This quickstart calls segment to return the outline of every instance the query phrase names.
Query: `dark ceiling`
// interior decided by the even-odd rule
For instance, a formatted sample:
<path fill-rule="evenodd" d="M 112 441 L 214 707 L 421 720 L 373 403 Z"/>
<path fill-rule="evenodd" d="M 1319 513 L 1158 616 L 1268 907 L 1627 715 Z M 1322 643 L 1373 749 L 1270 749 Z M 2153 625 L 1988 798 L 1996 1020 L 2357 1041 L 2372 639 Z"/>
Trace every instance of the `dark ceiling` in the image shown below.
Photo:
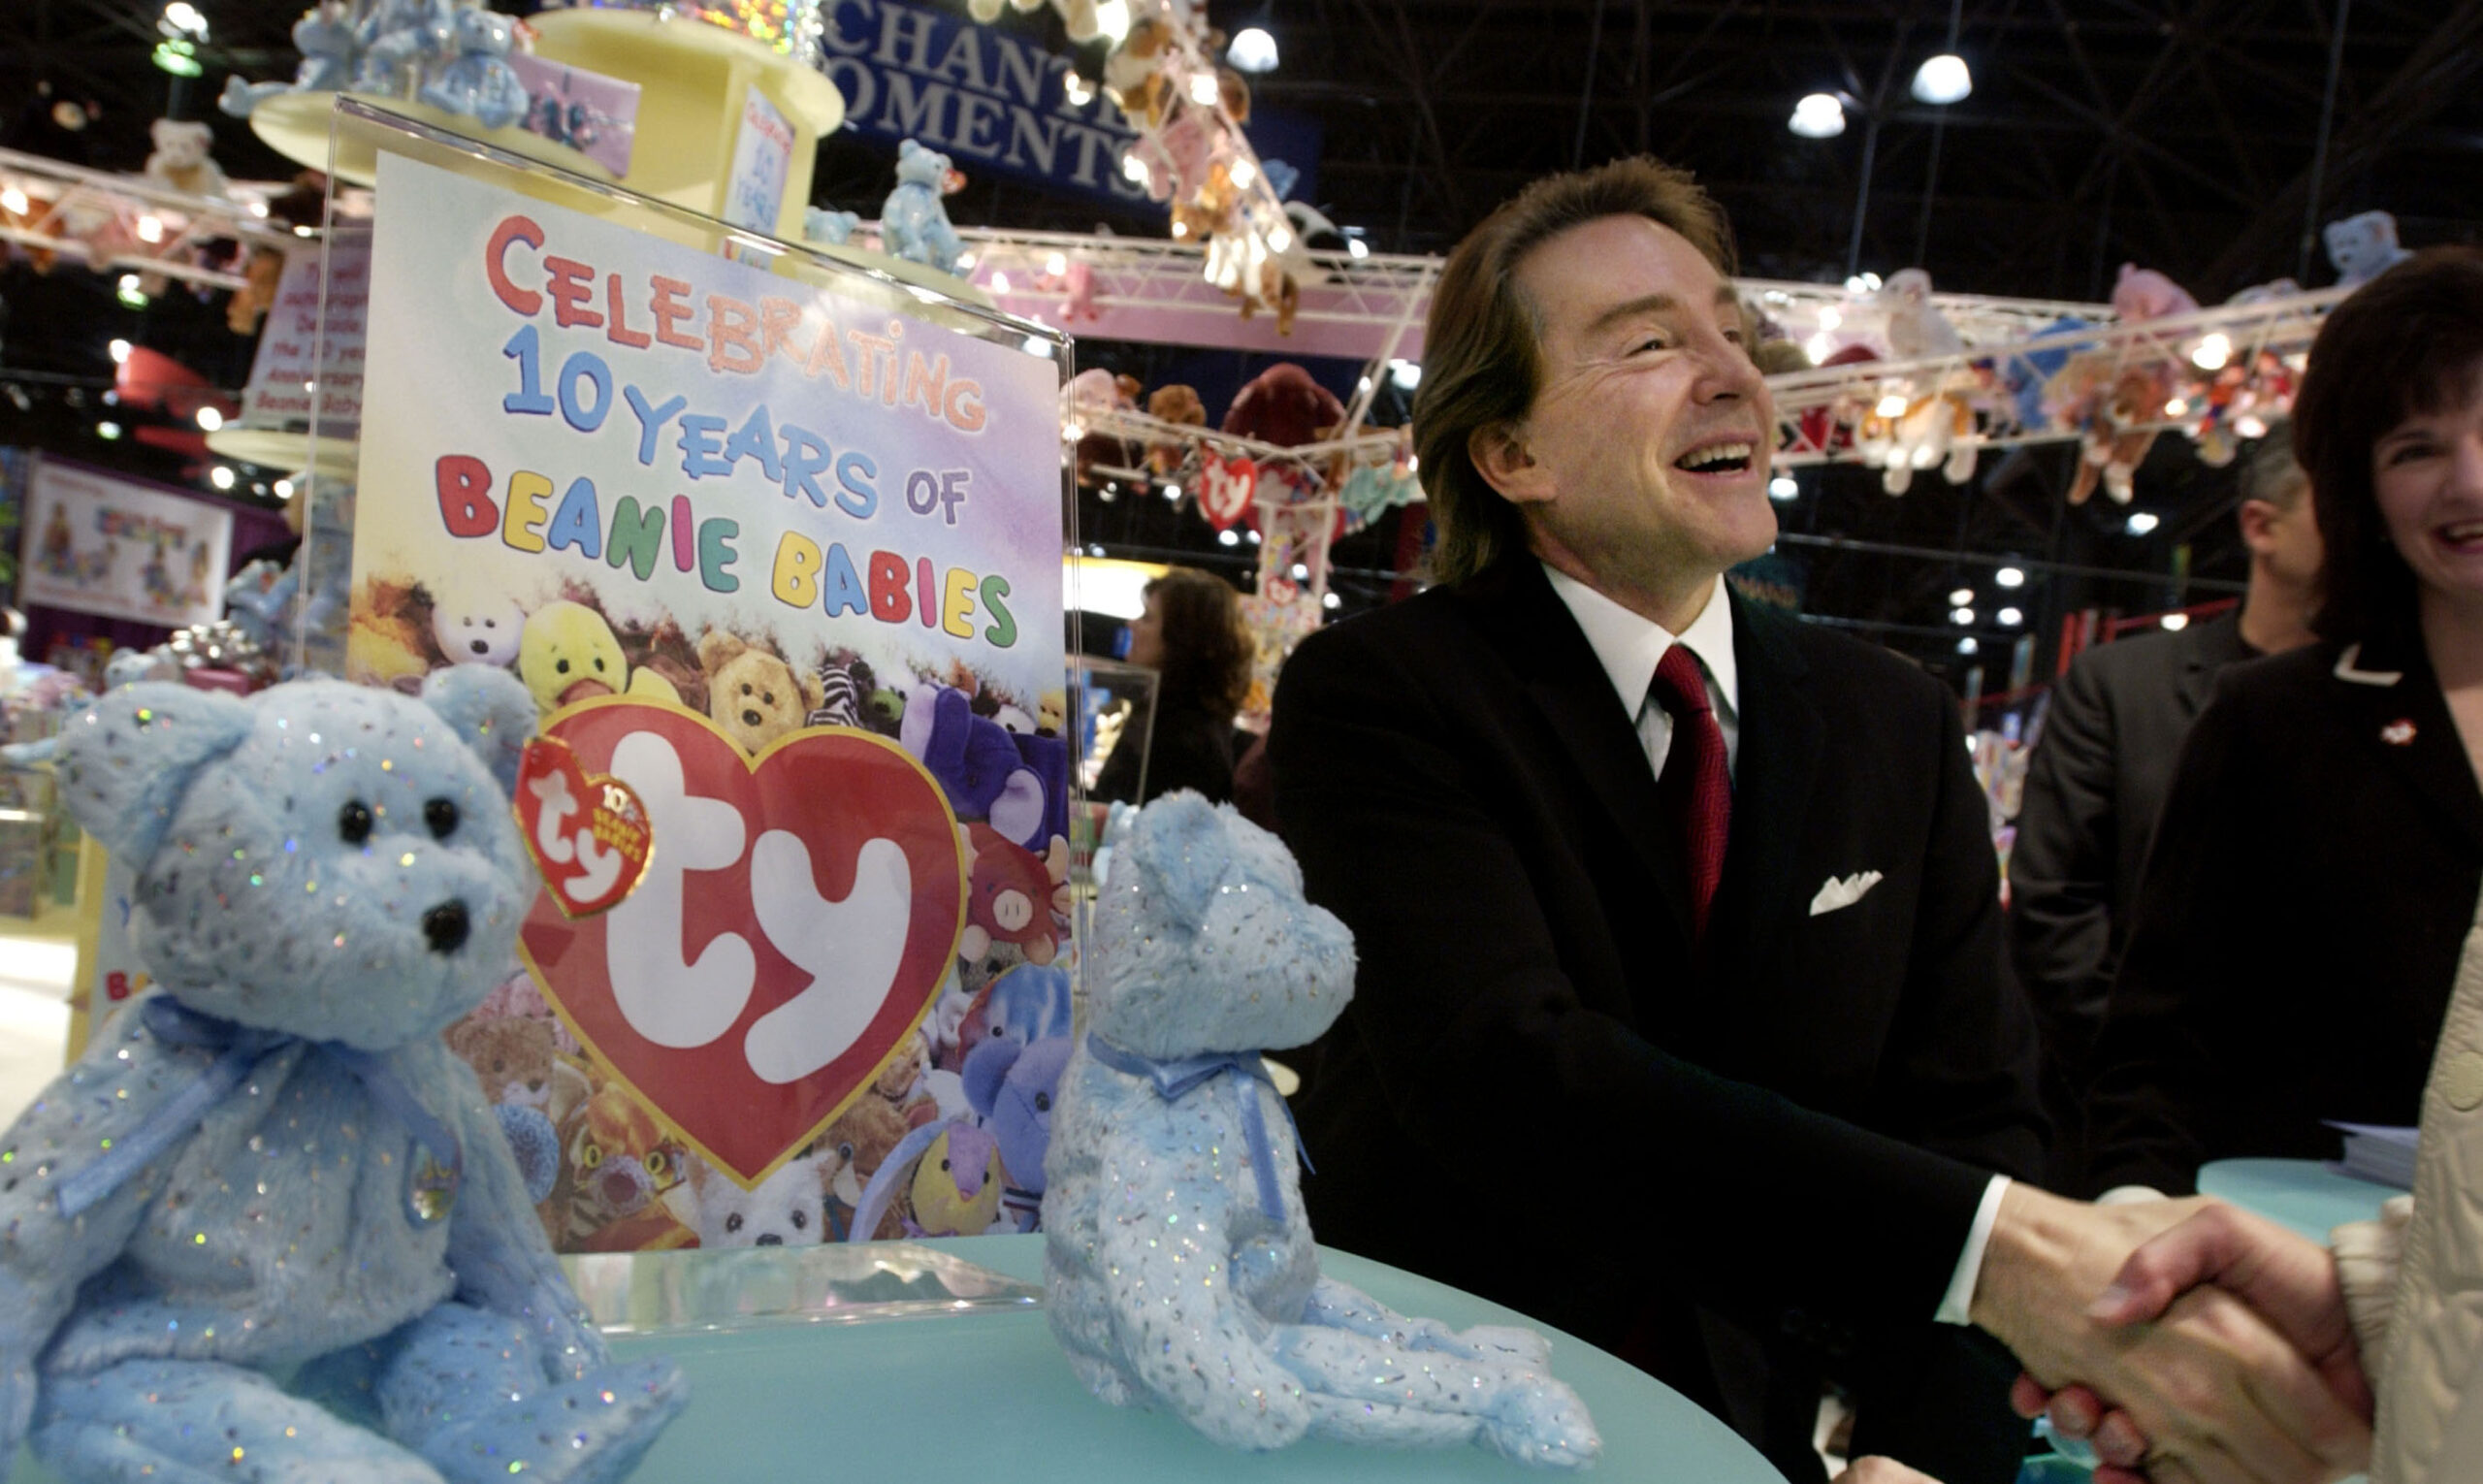
<path fill-rule="evenodd" d="M 1252 84 L 1263 105 L 1314 116 L 1325 128 L 1319 206 L 1385 251 L 1441 252 L 1495 203 L 1542 173 L 1643 149 L 1693 169 L 1730 210 L 1750 273 L 1823 281 L 1919 263 L 1944 290 L 2063 299 L 2099 298 L 2124 260 L 2163 269 L 2207 304 L 2280 274 L 2316 286 L 2334 275 L 2306 251 L 2305 224 L 2379 207 L 2395 212 L 2407 244 L 2477 240 L 2483 222 L 2483 0 L 1972 0 L 1958 8 L 1955 49 L 1972 64 L 1976 89 L 1965 103 L 1934 110 L 1907 95 L 1915 65 L 1950 46 L 1951 5 L 1891 0 L 1212 0 L 1212 18 L 1233 27 L 1263 16 L 1283 47 L 1282 68 Z M 1951 675 L 1992 657 L 1961 661 L 1946 623 L 1947 592 L 1987 573 L 1991 553 L 2145 575 L 2127 579 L 2058 572 L 2026 591 L 2030 627 L 2051 633 L 2065 611 L 2092 604 L 2142 611 L 2214 595 L 2170 579 L 2239 577 L 2229 478 L 2168 443 L 2141 474 L 2141 503 L 2165 517 L 2151 536 L 2125 534 L 2119 508 L 2064 511 L 2065 448 L 1992 459 L 1965 488 L 1926 481 L 1893 500 L 1854 469 L 1808 472 L 1780 554 L 1810 613 L 1868 627 Z M 159 5 L 150 0 L 7 0 L 0 8 L 0 98 L 14 114 L 42 81 L 101 105 L 91 163 L 125 171 L 145 159 L 146 121 L 170 110 L 213 120 L 228 173 L 265 178 L 292 172 L 208 103 L 226 71 L 270 78 L 289 71 L 293 0 L 195 0 L 211 20 L 207 76 L 179 97 L 148 61 Z M 220 311 L 172 293 L 139 317 L 114 306 L 109 280 L 66 271 L 38 281 L 20 265 L 0 278 L 13 314 L 0 366 L 34 397 L 31 411 L 0 400 L 0 438 L 127 463 L 142 451 L 94 444 L 91 409 L 69 404 L 107 384 L 106 339 L 137 338 L 238 385 L 249 347 L 222 331 Z M 1088 538 L 1234 561 L 1196 518 L 1123 504 L 1083 510 Z M 1031 227 L 1088 227 L 1097 209 L 989 181 L 951 203 L 959 221 Z M 823 146 L 817 194 L 846 201 L 885 189 L 885 149 L 847 134 Z M 1392 521 L 1339 550 L 1349 602 L 1376 600 L 1398 549 Z M 1851 127 L 1832 141 L 1800 139 L 1785 127 L 1795 99 L 1813 90 L 1847 94 Z M 1083 360 L 1147 372 L 1166 357 L 1138 347 L 1080 347 Z M 1827 536 L 1932 551 L 1929 558 L 1819 545 Z"/>

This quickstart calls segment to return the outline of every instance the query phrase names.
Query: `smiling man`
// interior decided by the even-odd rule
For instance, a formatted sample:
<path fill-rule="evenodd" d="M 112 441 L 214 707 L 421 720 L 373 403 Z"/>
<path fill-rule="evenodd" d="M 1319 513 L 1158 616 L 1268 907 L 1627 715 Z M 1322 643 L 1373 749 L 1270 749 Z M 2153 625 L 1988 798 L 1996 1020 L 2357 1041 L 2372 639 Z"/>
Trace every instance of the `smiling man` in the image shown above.
<path fill-rule="evenodd" d="M 1685 174 L 1633 159 L 1538 183 L 1486 221 L 1455 252 L 1433 302 L 1414 437 L 1440 537 L 1434 589 L 1305 641 L 1281 677 L 1271 742 L 1280 818 L 1312 894 L 1355 930 L 1361 964 L 1356 1001 L 1310 1058 L 1298 1117 L 1320 1173 L 1304 1186 L 1321 1239 L 1480 1292 L 1631 1357 L 1736 1426 L 1796 1480 L 1822 1474 L 1810 1443 L 1824 1375 L 1843 1377 L 1858 1400 L 1858 1443 L 1959 1484 L 2014 1479 L 2026 1436 L 2005 1408 L 2011 1365 L 1962 1325 L 2001 1190 L 1989 1174 L 2034 1175 L 2041 1152 L 2032 1017 L 2005 967 L 1996 863 L 1952 696 L 1894 655 L 1743 602 L 1721 577 L 1772 544 L 1770 398 L 1744 341 L 1725 222 Z"/>

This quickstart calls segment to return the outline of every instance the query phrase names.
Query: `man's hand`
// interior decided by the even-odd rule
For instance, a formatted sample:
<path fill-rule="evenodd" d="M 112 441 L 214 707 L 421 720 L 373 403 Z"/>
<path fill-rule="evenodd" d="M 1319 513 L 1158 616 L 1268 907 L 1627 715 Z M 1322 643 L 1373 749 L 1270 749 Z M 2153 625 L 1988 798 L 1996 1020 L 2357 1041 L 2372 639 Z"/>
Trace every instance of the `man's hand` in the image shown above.
<path fill-rule="evenodd" d="M 2333 1257 L 2327 1250 L 2275 1224 L 2219 1203 L 2206 1208 L 2138 1248 L 2088 1309 L 2089 1316 L 2106 1327 L 2129 1326 L 2156 1318 L 2181 1294 L 2202 1284 L 2214 1285 L 2248 1305 L 2303 1355 L 2343 1405 L 2367 1423 L 2373 1414 L 2373 1401 L 2361 1363 Z M 2098 1484 L 2133 1484 L 2149 1445 L 2143 1428 L 2124 1410 L 2108 1410 L 2093 1390 L 2073 1384 L 2049 1396 L 2032 1377 L 2020 1376 L 2012 1399 L 2022 1416 L 2049 1412 L 2054 1427 L 2065 1436 L 2091 1439 L 2105 1466 L 2097 1474 Z"/>
<path fill-rule="evenodd" d="M 2194 1288 L 2175 1299 L 2168 1283 L 2183 1270 L 2159 1258 L 2141 1265 L 2120 1287 L 2134 1305 L 2151 1299 L 2160 1317 L 2143 1324 L 2124 1319 L 2117 1303 L 2110 1324 L 2087 1308 L 2139 1244 L 2209 1205 L 2198 1200 L 2105 1208 L 2068 1202 L 2019 1183 L 2005 1195 L 1973 1302 L 1973 1319 L 2012 1347 L 2035 1380 L 2051 1388 L 2081 1381 L 2115 1403 L 2151 1446 L 2144 1451 L 2145 1475 L 2159 1484 L 2248 1484 L 2337 1479 L 2362 1467 L 2370 1448 L 2367 1410 L 2348 1406 L 2286 1337 L 2239 1298 L 2217 1287 Z"/>

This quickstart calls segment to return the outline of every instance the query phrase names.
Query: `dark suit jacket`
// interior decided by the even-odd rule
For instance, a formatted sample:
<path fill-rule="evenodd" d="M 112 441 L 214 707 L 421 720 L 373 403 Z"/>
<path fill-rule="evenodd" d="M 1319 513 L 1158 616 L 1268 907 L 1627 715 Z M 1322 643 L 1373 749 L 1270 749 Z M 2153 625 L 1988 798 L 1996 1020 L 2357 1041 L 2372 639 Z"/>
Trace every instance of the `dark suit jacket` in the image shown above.
<path fill-rule="evenodd" d="M 1735 602 L 1741 729 L 1731 832 L 1703 967 L 1693 967 L 1681 847 L 1661 837 L 1656 783 L 1633 726 L 1583 634 L 1531 557 L 1307 638 L 1282 672 L 1270 740 L 1280 820 L 1313 898 L 1354 929 L 1360 963 L 1356 999 L 1308 1058 L 1298 1118 L 1319 1172 L 1303 1188 L 1321 1239 L 1485 1294 L 1608 1347 L 1630 1347 L 1692 1397 L 1721 1411 L 1716 1347 L 1694 1306 L 1785 1347 L 1829 1358 L 1882 1334 L 1921 1339 L 1947 1286 L 1988 1176 L 2033 1173 L 2041 1155 L 2032 1016 L 2005 972 L 1994 855 L 1952 701 L 1938 684 L 1890 654 Z M 1853 906 L 1813 917 L 1812 900 L 1827 879 L 1877 870 L 1884 878 Z"/>
<path fill-rule="evenodd" d="M 2420 644 L 2369 644 L 2356 657 L 2360 674 L 2400 674 L 2394 685 L 2340 679 L 2338 648 L 2324 644 L 2229 669 L 2187 741 L 2139 894 L 2137 915 L 2095 1059 L 2093 1188 L 2135 1182 L 2186 1193 L 2201 1162 L 2243 1155 L 2334 1157 L 2339 1139 L 2321 1119 L 2413 1125 L 2458 959 L 2483 883 L 2483 797 Z"/>
<path fill-rule="evenodd" d="M 2029 765 L 2011 861 L 2010 937 L 2014 963 L 2044 1030 L 2044 1096 L 2055 1135 L 2055 1177 L 2064 1188 L 2077 1188 L 2083 1177 L 2082 1106 L 2095 1041 L 2128 932 L 2143 866 L 2184 737 L 2211 694 L 2218 672 L 2257 655 L 2241 637 L 2238 613 L 2213 622 L 2100 646 L 2079 657 L 2055 688 Z"/>

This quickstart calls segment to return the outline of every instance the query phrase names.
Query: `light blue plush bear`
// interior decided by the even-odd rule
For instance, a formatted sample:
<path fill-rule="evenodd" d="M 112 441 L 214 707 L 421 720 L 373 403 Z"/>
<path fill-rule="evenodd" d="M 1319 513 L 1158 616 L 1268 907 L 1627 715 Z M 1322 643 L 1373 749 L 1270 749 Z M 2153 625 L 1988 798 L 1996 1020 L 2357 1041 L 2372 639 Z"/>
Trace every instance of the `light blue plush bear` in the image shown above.
<path fill-rule="evenodd" d="M 375 0 L 360 21 L 356 37 L 361 48 L 355 64 L 354 89 L 404 97 L 429 62 L 447 55 L 453 50 L 456 32 L 456 7 L 453 0 Z"/>
<path fill-rule="evenodd" d="M 1316 1248 L 1300 1201 L 1296 1140 L 1282 1101 L 1266 1081 L 1261 1048 L 1305 1045 L 1328 1028 L 1351 995 L 1354 962 L 1350 934 L 1332 915 L 1305 901 L 1299 869 L 1280 842 L 1232 811 L 1182 790 L 1114 820 L 1111 871 L 1098 903 L 1088 963 L 1089 1031 L 1063 1071 L 1051 1123 L 1044 1214 L 1049 1322 L 1075 1371 L 1097 1396 L 1115 1404 L 1165 1405 L 1219 1443 L 1267 1450 L 1309 1436 L 1397 1447 L 1475 1442 L 1525 1464 L 1576 1468 L 1595 1459 L 1600 1445 L 1585 1407 L 1546 1368 L 1548 1343 L 1531 1332 L 1487 1327 L 1455 1334 L 1435 1321 L 1403 1317 L 1319 1273 Z"/>
<path fill-rule="evenodd" d="M 350 84 L 358 59 L 359 42 L 347 0 L 323 0 L 298 17 L 290 36 L 302 58 L 292 81 L 252 84 L 231 75 L 218 101 L 220 110 L 231 116 L 246 118 L 265 98 L 283 93 L 305 91 L 341 91 Z"/>
<path fill-rule="evenodd" d="M 56 773 L 78 822 L 136 868 L 134 944 L 160 987 L 126 1010 L 0 1141 L 0 1462 L 29 1434 L 37 1455 L 68 1480 L 506 1481 L 621 1479 L 687 1398 L 668 1361 L 616 1365 L 558 1269 L 493 1111 L 439 1034 L 508 975 L 534 882 L 506 796 L 535 708 L 521 683 L 490 666 L 435 672 L 420 698 L 317 679 L 279 686 L 245 699 L 157 683 L 119 689 L 69 723 Z"/>
<path fill-rule="evenodd" d="M 418 91 L 418 101 L 441 110 L 473 117 L 484 129 L 500 129 L 526 116 L 532 100 L 515 69 L 505 60 L 515 47 L 514 19 L 481 8 L 458 10 L 454 20 L 453 58 L 431 75 Z"/>
<path fill-rule="evenodd" d="M 910 139 L 901 142 L 896 169 L 897 184 L 885 202 L 880 226 L 883 250 L 894 256 L 953 274 L 965 247 L 948 217 L 940 192 L 951 166 L 950 158 Z"/>

